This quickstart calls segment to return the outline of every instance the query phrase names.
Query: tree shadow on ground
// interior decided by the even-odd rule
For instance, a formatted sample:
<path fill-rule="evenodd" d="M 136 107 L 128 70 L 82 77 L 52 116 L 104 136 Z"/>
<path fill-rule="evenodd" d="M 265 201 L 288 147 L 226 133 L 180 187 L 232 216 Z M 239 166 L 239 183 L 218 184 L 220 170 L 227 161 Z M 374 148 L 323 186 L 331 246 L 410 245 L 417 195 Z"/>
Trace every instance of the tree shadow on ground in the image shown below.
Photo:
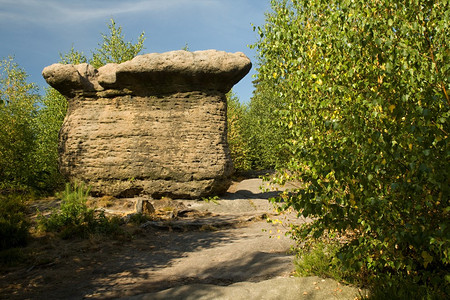
<path fill-rule="evenodd" d="M 274 191 L 264 192 L 255 193 L 249 190 L 236 190 L 238 191 L 232 193 L 228 193 L 228 192 L 221 197 L 221 200 L 229 200 L 248 199 L 268 199 L 276 197 L 282 192 L 278 191 Z"/>
<path fill-rule="evenodd" d="M 0 299 L 49 299 L 114 298 L 158 291 L 182 284 L 193 283 L 212 283 L 220 285 L 226 285 L 240 281 L 249 281 L 277 275 L 287 268 L 281 262 L 287 258 L 286 253 L 267 253 L 263 252 L 243 253 L 232 253 L 236 258 L 232 260 L 227 260 L 226 264 L 218 266 L 213 264 L 198 276 L 179 274 L 170 274 L 164 278 L 156 278 L 162 269 L 169 268 L 182 259 L 196 252 L 226 246 L 247 237 L 236 233 L 232 230 L 174 232 L 151 229 L 146 229 L 132 241 L 114 241 L 103 238 L 96 241 L 95 238 L 87 241 L 62 241 L 56 246 L 61 248 L 58 255 L 45 265 L 28 266 L 9 273 L 0 275 L 0 288 L 2 292 Z"/>
<path fill-rule="evenodd" d="M 153 283 L 157 287 L 150 290 L 147 287 L 147 292 L 156 292 L 166 290 L 164 294 L 164 299 L 185 299 L 186 295 L 191 299 L 196 299 L 208 296 L 211 290 L 200 288 L 194 285 L 201 284 L 208 284 L 218 286 L 225 286 L 239 282 L 257 282 L 278 276 L 286 275 L 286 259 L 288 255 L 284 253 L 277 253 L 255 252 L 257 253 L 247 254 L 237 258 L 218 268 L 215 266 L 205 270 L 200 277 L 185 277 L 172 282 L 162 281 Z M 140 294 L 130 298 L 135 299 L 152 299 L 153 295 Z M 171 287 L 190 285 L 182 289 L 173 290 L 169 290 Z M 220 297 L 220 291 L 215 290 L 214 296 Z M 140 290 L 145 291 L 145 286 Z"/>
<path fill-rule="evenodd" d="M 191 252 L 214 247 L 221 244 L 231 243 L 236 237 L 229 233 L 216 231 L 171 232 L 151 229 L 131 241 L 115 241 L 100 239 L 97 244 L 95 239 L 90 241 L 63 241 L 57 245 L 61 248 L 52 260 L 45 264 L 34 266 L 27 266 L 9 273 L 0 275 L 0 299 L 42 299 L 81 299 L 87 294 L 106 292 L 115 285 L 119 284 L 126 290 L 129 285 L 134 286 L 136 281 L 145 280 L 151 277 L 152 271 L 171 266 L 173 262 L 186 256 Z"/>

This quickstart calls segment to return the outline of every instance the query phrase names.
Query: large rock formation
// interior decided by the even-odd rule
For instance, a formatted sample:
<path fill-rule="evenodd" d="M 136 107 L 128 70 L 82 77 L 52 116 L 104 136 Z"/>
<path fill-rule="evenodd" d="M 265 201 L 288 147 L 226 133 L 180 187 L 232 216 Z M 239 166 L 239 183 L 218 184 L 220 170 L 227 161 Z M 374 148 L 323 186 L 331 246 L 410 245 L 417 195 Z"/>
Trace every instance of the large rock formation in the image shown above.
<path fill-rule="evenodd" d="M 82 181 L 91 186 L 91 191 L 99 195 L 106 194 L 123 197 L 145 194 L 158 198 L 162 196 L 196 198 L 223 192 L 228 188 L 233 168 L 229 153 L 226 136 L 226 92 L 249 72 L 251 65 L 250 60 L 242 53 L 229 53 L 213 50 L 192 52 L 180 51 L 146 54 L 120 64 L 108 64 L 97 69 L 88 64 L 70 65 L 55 64 L 45 68 L 42 73 L 47 82 L 67 98 L 69 106 L 60 134 L 60 171 L 72 181 Z"/>

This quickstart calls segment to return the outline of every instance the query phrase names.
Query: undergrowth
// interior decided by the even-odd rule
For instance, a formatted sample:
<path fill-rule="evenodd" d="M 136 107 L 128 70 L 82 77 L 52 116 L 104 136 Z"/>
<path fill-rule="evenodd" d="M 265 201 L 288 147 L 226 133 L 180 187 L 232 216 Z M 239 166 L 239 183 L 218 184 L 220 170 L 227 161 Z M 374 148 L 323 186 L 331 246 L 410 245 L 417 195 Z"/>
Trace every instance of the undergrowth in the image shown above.
<path fill-rule="evenodd" d="M 136 225 L 140 225 L 147 222 L 151 219 L 150 217 L 142 213 L 135 213 L 137 214 L 132 214 L 129 219 L 129 222 Z"/>
<path fill-rule="evenodd" d="M 29 234 L 30 222 L 26 215 L 27 204 L 29 196 L 25 196 L 21 194 L 14 195 L 0 195 L 0 266 L 10 266 L 25 259 L 25 255 L 22 248 L 27 245 L 29 238 Z"/>
<path fill-rule="evenodd" d="M 212 196 L 208 197 L 202 197 L 204 198 L 200 199 L 206 203 L 210 203 L 219 204 L 218 200 L 220 199 L 219 196 Z"/>
<path fill-rule="evenodd" d="M 86 203 L 88 199 L 89 189 L 81 184 L 75 184 L 72 188 L 71 184 L 67 184 L 65 189 L 60 196 L 62 200 L 59 209 L 54 209 L 51 213 L 49 217 L 40 214 L 38 221 L 38 228 L 43 231 L 57 233 L 61 238 L 66 239 L 74 237 L 86 238 L 93 234 L 109 235 L 120 234 L 121 230 L 120 226 L 122 221 L 117 217 L 108 218 L 102 211 L 97 212 L 93 209 L 88 207 Z"/>
<path fill-rule="evenodd" d="M 353 280 L 350 279 L 352 274 L 342 268 L 342 266 L 336 255 L 339 250 L 339 244 L 335 242 L 318 241 L 313 247 L 306 247 L 298 249 L 297 258 L 295 262 L 297 274 L 301 276 L 309 276 L 312 274 L 321 277 L 327 277 L 332 278 L 338 281 L 348 283 Z"/>
<path fill-rule="evenodd" d="M 363 299 L 433 299 L 446 299 L 450 294 L 450 290 L 449 286 L 450 276 L 448 270 L 442 269 L 443 270 L 436 269 L 432 272 L 441 274 L 440 280 L 432 279 L 426 282 L 417 280 L 418 276 L 408 276 L 412 274 L 392 274 L 390 271 L 383 274 L 373 274 L 362 266 L 352 267 L 346 266 L 339 257 L 340 251 L 343 245 L 335 236 L 331 235 L 331 238 L 309 239 L 296 249 L 297 254 L 295 263 L 297 276 L 318 276 L 324 278 L 330 278 L 346 284 L 351 284 L 369 290 L 368 296 L 359 295 Z"/>
<path fill-rule="evenodd" d="M 17 195 L 0 195 L 0 251 L 12 248 L 25 246 L 28 240 L 30 223 L 26 215 L 26 207 L 27 197 L 19 194 Z"/>

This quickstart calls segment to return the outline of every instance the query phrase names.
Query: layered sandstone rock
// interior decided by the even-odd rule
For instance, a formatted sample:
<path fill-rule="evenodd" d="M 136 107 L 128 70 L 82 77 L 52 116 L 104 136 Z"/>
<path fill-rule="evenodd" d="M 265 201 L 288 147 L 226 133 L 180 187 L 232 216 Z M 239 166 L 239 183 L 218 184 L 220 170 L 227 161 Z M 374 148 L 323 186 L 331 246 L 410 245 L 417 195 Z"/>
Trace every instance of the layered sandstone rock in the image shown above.
<path fill-rule="evenodd" d="M 120 64 L 107 64 L 97 70 L 88 64 L 70 65 L 55 64 L 45 68 L 42 73 L 47 82 L 67 98 L 69 106 L 60 134 L 60 171 L 72 181 L 82 181 L 91 186 L 93 193 L 128 197 L 143 193 L 158 198 L 162 196 L 196 198 L 224 192 L 229 186 L 232 167 L 226 137 L 226 92 L 249 72 L 251 65 L 250 60 L 242 53 L 231 53 L 209 50 L 193 52 L 180 51 L 146 54 Z"/>

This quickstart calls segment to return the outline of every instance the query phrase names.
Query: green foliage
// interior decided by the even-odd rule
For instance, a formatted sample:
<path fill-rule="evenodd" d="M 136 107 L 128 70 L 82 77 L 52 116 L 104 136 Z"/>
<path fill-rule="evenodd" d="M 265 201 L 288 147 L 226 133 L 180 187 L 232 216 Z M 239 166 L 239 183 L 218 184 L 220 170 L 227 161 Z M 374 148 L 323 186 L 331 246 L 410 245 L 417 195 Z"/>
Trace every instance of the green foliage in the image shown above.
<path fill-rule="evenodd" d="M 357 234 L 340 249 L 338 256 L 347 268 L 357 271 L 368 270 L 375 279 L 408 278 L 417 284 L 440 290 L 449 285 L 444 279 L 450 262 L 449 197 L 449 106 L 450 71 L 449 1 L 432 2 L 379 0 L 375 1 L 294 1 L 272 1 L 272 12 L 267 14 L 264 28 L 257 28 L 260 38 L 255 46 L 259 54 L 258 81 L 278 97 L 282 104 L 275 114 L 278 125 L 286 130 L 284 149 L 290 159 L 274 179 L 276 183 L 301 182 L 301 188 L 291 190 L 278 199 L 285 209 L 291 207 L 304 216 L 311 217 L 315 220 L 292 231 L 300 239 L 309 235 L 319 237 L 327 231 L 343 233 L 348 229 Z"/>
<path fill-rule="evenodd" d="M 43 188 L 49 191 L 55 190 L 59 187 L 63 186 L 63 179 L 59 172 L 58 165 L 58 135 L 67 110 L 67 100 L 58 92 L 54 89 L 49 87 L 45 91 L 45 95 L 42 99 L 43 105 L 39 112 L 38 121 L 39 134 L 38 135 L 38 148 L 37 163 L 39 164 L 41 172 L 41 180 L 43 183 Z"/>
<path fill-rule="evenodd" d="M 249 146 L 249 155 L 251 162 L 251 169 L 256 170 L 273 169 L 280 164 L 286 159 L 286 155 L 281 147 L 285 141 L 287 135 L 283 127 L 279 126 L 276 112 L 283 107 L 283 103 L 274 90 L 263 82 L 256 81 L 256 89 L 247 110 L 246 135 L 247 143 Z"/>
<path fill-rule="evenodd" d="M 60 59 L 59 63 L 64 64 L 75 64 L 88 63 L 88 60 L 86 56 L 82 52 L 75 50 L 73 46 L 72 46 L 68 53 L 60 53 Z"/>
<path fill-rule="evenodd" d="M 338 241 L 330 239 L 321 239 L 319 240 L 309 239 L 306 246 L 299 249 L 295 259 L 296 270 L 296 274 L 300 276 L 308 276 L 315 275 L 315 276 L 332 278 L 338 281 L 363 287 L 367 286 L 369 278 L 368 273 L 349 269 L 344 266 L 342 261 L 337 258 L 341 246 Z M 437 290 L 424 285 L 419 285 L 410 279 L 397 276 L 389 276 L 387 281 L 385 277 L 382 281 L 375 281 L 370 291 L 369 295 L 362 295 L 361 299 L 378 299 L 382 300 L 387 299 L 396 299 L 400 300 L 407 299 L 444 299 L 448 292 Z"/>
<path fill-rule="evenodd" d="M 301 276 L 309 276 L 313 275 L 321 277 L 329 277 L 341 282 L 345 281 L 346 282 L 351 281 L 351 283 L 362 283 L 351 279 L 355 275 L 344 268 L 341 261 L 336 256 L 340 248 L 340 244 L 336 242 L 323 240 L 321 241 L 315 241 L 314 246 L 304 247 L 298 251 L 296 261 L 295 259 L 296 273 Z"/>
<path fill-rule="evenodd" d="M 38 118 L 38 133 L 37 142 L 38 140 L 37 158 L 36 163 L 39 164 L 41 188 L 49 191 L 53 191 L 64 186 L 64 180 L 59 172 L 58 165 L 58 135 L 67 111 L 67 100 L 58 91 L 48 86 L 45 91 L 45 95 L 42 99 L 43 105 L 39 111 Z M 67 64 L 78 64 L 87 62 L 87 58 L 82 53 L 77 51 L 72 47 L 68 53 L 64 54 L 60 54 L 60 63 Z"/>
<path fill-rule="evenodd" d="M 144 32 L 141 33 L 136 44 L 129 42 L 125 42 L 124 36 L 122 33 L 122 27 L 120 26 L 116 28 L 116 24 L 114 20 L 110 19 L 111 23 L 108 27 L 109 31 L 109 35 L 102 34 L 103 41 L 92 55 L 92 59 L 88 62 L 96 68 L 98 68 L 108 63 L 119 63 L 124 62 L 130 60 L 140 53 L 143 50 L 145 37 L 144 36 Z"/>
<path fill-rule="evenodd" d="M 129 220 L 129 222 L 136 225 L 140 225 L 147 222 L 151 220 L 151 218 L 145 214 L 141 213 L 134 213 L 136 214 L 132 214 Z"/>
<path fill-rule="evenodd" d="M 39 227 L 42 231 L 58 233 L 63 239 L 75 237 L 87 238 L 91 234 L 104 234 L 104 235 L 117 233 L 120 229 L 119 219 L 108 219 L 103 212 L 97 213 L 86 205 L 90 189 L 86 189 L 83 185 L 76 185 L 72 188 L 70 184 L 66 184 L 66 189 L 61 195 L 62 200 L 59 210 L 55 210 L 47 217 L 41 215 L 39 219 Z"/>
<path fill-rule="evenodd" d="M 190 51 L 188 43 L 186 42 L 184 47 L 181 48 L 181 50 L 188 51 L 189 52 Z"/>
<path fill-rule="evenodd" d="M 249 105 L 240 103 L 239 99 L 231 90 L 227 95 L 227 137 L 231 155 L 235 169 L 239 172 L 253 170 L 273 169 L 276 165 L 283 157 L 280 150 L 284 136 L 282 133 L 282 128 L 273 121 L 274 113 L 277 103 L 273 100 L 268 89 L 263 89 L 262 86 L 257 86 L 256 92 Z"/>
<path fill-rule="evenodd" d="M 201 200 L 207 203 L 211 203 L 211 202 L 218 205 L 219 204 L 218 200 L 221 199 L 217 196 L 212 196 L 210 197 L 203 197 Z"/>
<path fill-rule="evenodd" d="M 23 196 L 17 195 L 0 195 L 0 251 L 7 249 L 24 246 L 26 245 L 29 233 L 28 232 L 30 225 L 26 215 L 26 208 Z"/>
<path fill-rule="evenodd" d="M 408 277 L 389 276 L 382 281 L 377 282 L 371 290 L 369 297 L 363 298 L 361 299 L 381 300 L 390 299 L 394 300 L 415 299 L 434 299 L 439 300 L 448 298 L 450 291 L 449 287 L 440 290 L 435 288 L 431 285 L 419 285 Z"/>
<path fill-rule="evenodd" d="M 246 121 L 247 107 L 239 102 L 239 98 L 231 91 L 227 95 L 227 136 L 230 152 L 235 169 L 243 171 L 251 169 L 251 164 L 249 152 L 250 150 L 246 134 Z"/>
<path fill-rule="evenodd" d="M 36 85 L 28 83 L 26 80 L 29 75 L 14 62 L 12 57 L 8 58 L 0 61 L 0 122 L 1 126 L 0 135 L 0 190 L 22 190 L 30 187 L 34 187 L 37 179 L 37 171 L 34 164 L 35 156 L 37 128 L 36 123 L 36 117 L 38 112 L 37 105 L 39 101 L 39 97 L 36 93 L 37 89 Z"/>

